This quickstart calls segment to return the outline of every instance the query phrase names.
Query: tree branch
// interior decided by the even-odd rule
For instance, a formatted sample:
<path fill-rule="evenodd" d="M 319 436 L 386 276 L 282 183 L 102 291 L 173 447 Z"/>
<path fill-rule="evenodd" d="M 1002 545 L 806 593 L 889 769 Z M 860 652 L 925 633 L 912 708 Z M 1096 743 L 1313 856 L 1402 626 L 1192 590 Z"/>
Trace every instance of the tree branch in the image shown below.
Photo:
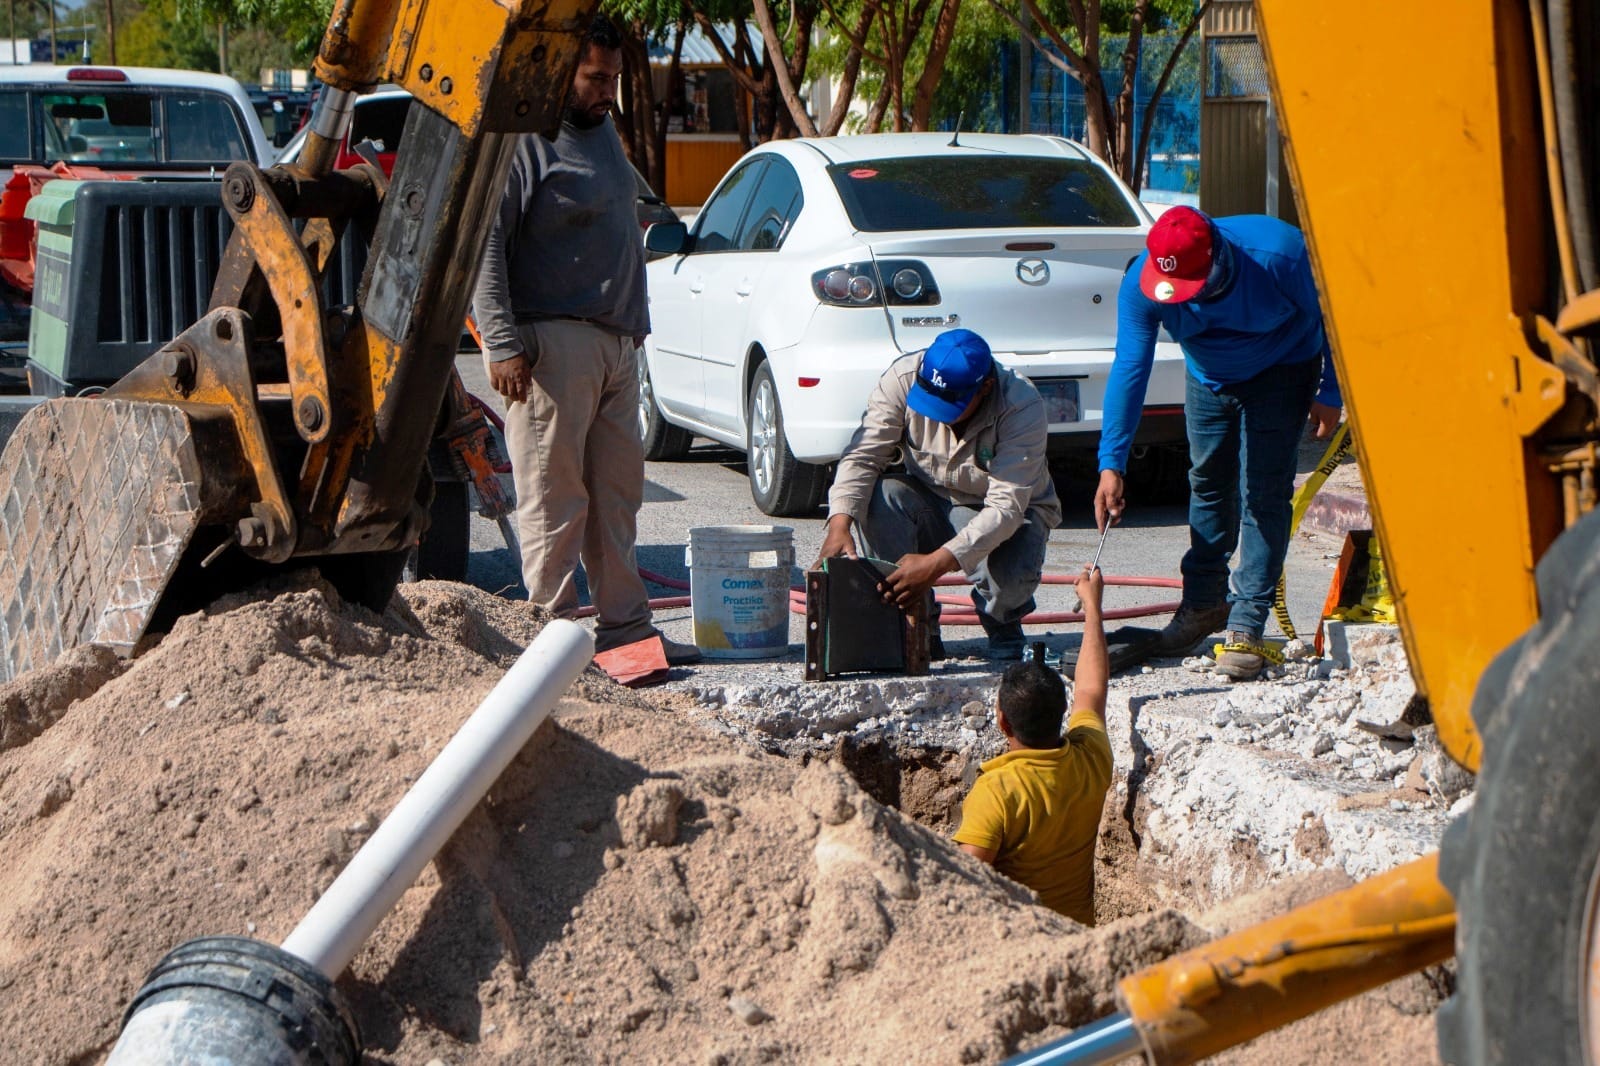
<path fill-rule="evenodd" d="M 817 128 L 800 99 L 784 53 L 782 41 L 778 34 L 767 0 L 753 0 L 753 7 L 756 20 L 761 30 L 766 49 L 768 66 L 775 75 L 780 93 L 796 126 L 804 136 L 817 137 Z"/>
<path fill-rule="evenodd" d="M 1180 36 L 1166 62 L 1151 96 L 1146 105 L 1135 158 L 1134 180 L 1129 183 L 1136 193 L 1140 190 L 1146 165 L 1156 108 L 1162 97 L 1179 59 L 1211 4 L 1213 0 L 1203 0 Z"/>

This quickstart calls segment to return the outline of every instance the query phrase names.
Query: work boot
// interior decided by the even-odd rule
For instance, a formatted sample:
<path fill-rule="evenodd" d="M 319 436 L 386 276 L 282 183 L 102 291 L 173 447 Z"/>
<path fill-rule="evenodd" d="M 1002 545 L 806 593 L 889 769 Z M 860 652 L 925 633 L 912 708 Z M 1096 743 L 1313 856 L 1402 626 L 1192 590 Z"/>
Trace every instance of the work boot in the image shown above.
<path fill-rule="evenodd" d="M 669 666 L 686 666 L 702 662 L 702 654 L 696 645 L 679 643 L 671 640 L 658 630 L 652 629 L 650 636 L 639 638 L 639 642 L 649 640 L 652 635 L 660 640 L 665 658 Z M 595 649 L 597 655 L 634 642 L 613 640 L 598 641 Z"/>
<path fill-rule="evenodd" d="M 1226 635 L 1224 648 L 1217 657 L 1216 672 L 1234 681 L 1248 681 L 1257 678 L 1265 666 L 1266 659 L 1261 650 L 1260 638 L 1241 631 L 1229 631 Z"/>
<path fill-rule="evenodd" d="M 674 642 L 663 635 L 660 639 L 663 647 L 667 663 L 671 666 L 686 666 L 701 663 L 703 657 L 697 645 Z"/>
<path fill-rule="evenodd" d="M 1228 603 L 1203 606 L 1196 606 L 1184 600 L 1160 633 L 1156 645 L 1156 654 L 1171 655 L 1186 654 L 1204 638 L 1214 633 L 1226 624 L 1230 610 Z"/>
<path fill-rule="evenodd" d="M 1020 622 L 1012 622 L 985 627 L 988 632 L 988 656 L 991 660 L 1007 662 L 1022 660 L 1025 649 L 1025 635 Z"/>

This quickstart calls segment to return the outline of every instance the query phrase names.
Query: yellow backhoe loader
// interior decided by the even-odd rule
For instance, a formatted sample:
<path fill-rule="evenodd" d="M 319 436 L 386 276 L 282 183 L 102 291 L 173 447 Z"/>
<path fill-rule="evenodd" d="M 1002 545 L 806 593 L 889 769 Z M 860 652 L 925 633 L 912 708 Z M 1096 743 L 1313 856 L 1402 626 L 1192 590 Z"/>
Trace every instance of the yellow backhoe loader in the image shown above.
<path fill-rule="evenodd" d="M 1133 976 L 1120 985 L 1124 1012 L 1023 1062 L 1107 1062 L 1141 1052 L 1156 1063 L 1187 1063 L 1406 972 L 1457 955 L 1458 990 L 1440 1014 L 1441 1051 L 1450 1063 L 1600 1063 L 1600 523 L 1592 515 L 1600 388 L 1591 345 L 1600 319 L 1595 195 L 1600 119 L 1595 80 L 1600 14 L 1595 0 L 1342 0 L 1256 0 L 1281 122 L 1412 668 L 1452 756 L 1480 774 L 1476 806 L 1435 855 Z M 318 563 L 349 596 L 384 603 L 424 518 L 426 453 L 513 133 L 555 128 L 592 2 L 340 0 L 315 67 L 329 87 L 296 167 L 230 167 L 222 197 L 237 226 L 207 314 L 99 399 L 50 401 L 28 415 L 0 459 L 0 679 L 46 663 L 67 647 L 92 640 L 129 651 L 174 614 L 288 562 Z M 387 80 L 416 95 L 392 181 L 374 167 L 332 171 L 354 95 Z M 368 242 L 367 266 L 354 307 L 324 307 L 318 282 L 338 239 Z"/>
<path fill-rule="evenodd" d="M 1437 1017 L 1441 1057 L 1458 1066 L 1600 1063 L 1600 516 L 1593 515 L 1600 393 L 1593 346 L 1600 329 L 1597 197 L 1600 179 L 1600 5 L 1588 0 L 1340 0 L 1255 0 L 1277 111 L 1412 671 L 1451 756 L 1480 775 L 1474 807 L 1447 832 L 1442 852 L 1132 976 L 1118 986 L 1123 1012 L 1014 1062 L 1096 1064 L 1143 1052 L 1152 1063 L 1189 1063 L 1407 972 L 1456 955 L 1458 988 Z"/>

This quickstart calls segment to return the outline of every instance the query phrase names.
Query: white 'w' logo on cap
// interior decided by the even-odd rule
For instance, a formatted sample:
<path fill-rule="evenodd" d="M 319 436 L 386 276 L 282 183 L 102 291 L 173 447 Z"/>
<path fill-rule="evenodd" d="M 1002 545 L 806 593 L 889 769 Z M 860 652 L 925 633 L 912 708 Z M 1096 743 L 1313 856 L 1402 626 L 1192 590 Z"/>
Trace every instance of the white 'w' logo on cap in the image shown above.
<path fill-rule="evenodd" d="M 1176 269 L 1177 265 L 1177 260 L 1175 256 L 1162 256 L 1157 258 L 1156 262 L 1158 267 L 1161 271 L 1170 273 Z"/>

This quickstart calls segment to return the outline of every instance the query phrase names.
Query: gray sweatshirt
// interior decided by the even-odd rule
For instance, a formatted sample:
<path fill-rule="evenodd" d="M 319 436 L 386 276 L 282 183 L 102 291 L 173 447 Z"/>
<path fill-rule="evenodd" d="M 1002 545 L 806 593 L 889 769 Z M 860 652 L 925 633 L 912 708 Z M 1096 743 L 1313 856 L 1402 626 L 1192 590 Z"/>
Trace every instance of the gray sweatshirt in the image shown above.
<path fill-rule="evenodd" d="M 473 298 L 473 312 L 491 361 L 508 359 L 523 351 L 517 325 L 549 318 L 581 318 L 621 336 L 641 336 L 649 332 L 644 253 L 636 211 L 637 183 L 610 117 L 602 125 L 586 131 L 565 123 L 554 142 L 536 133 L 519 138 L 506 186 L 490 233 Z"/>

